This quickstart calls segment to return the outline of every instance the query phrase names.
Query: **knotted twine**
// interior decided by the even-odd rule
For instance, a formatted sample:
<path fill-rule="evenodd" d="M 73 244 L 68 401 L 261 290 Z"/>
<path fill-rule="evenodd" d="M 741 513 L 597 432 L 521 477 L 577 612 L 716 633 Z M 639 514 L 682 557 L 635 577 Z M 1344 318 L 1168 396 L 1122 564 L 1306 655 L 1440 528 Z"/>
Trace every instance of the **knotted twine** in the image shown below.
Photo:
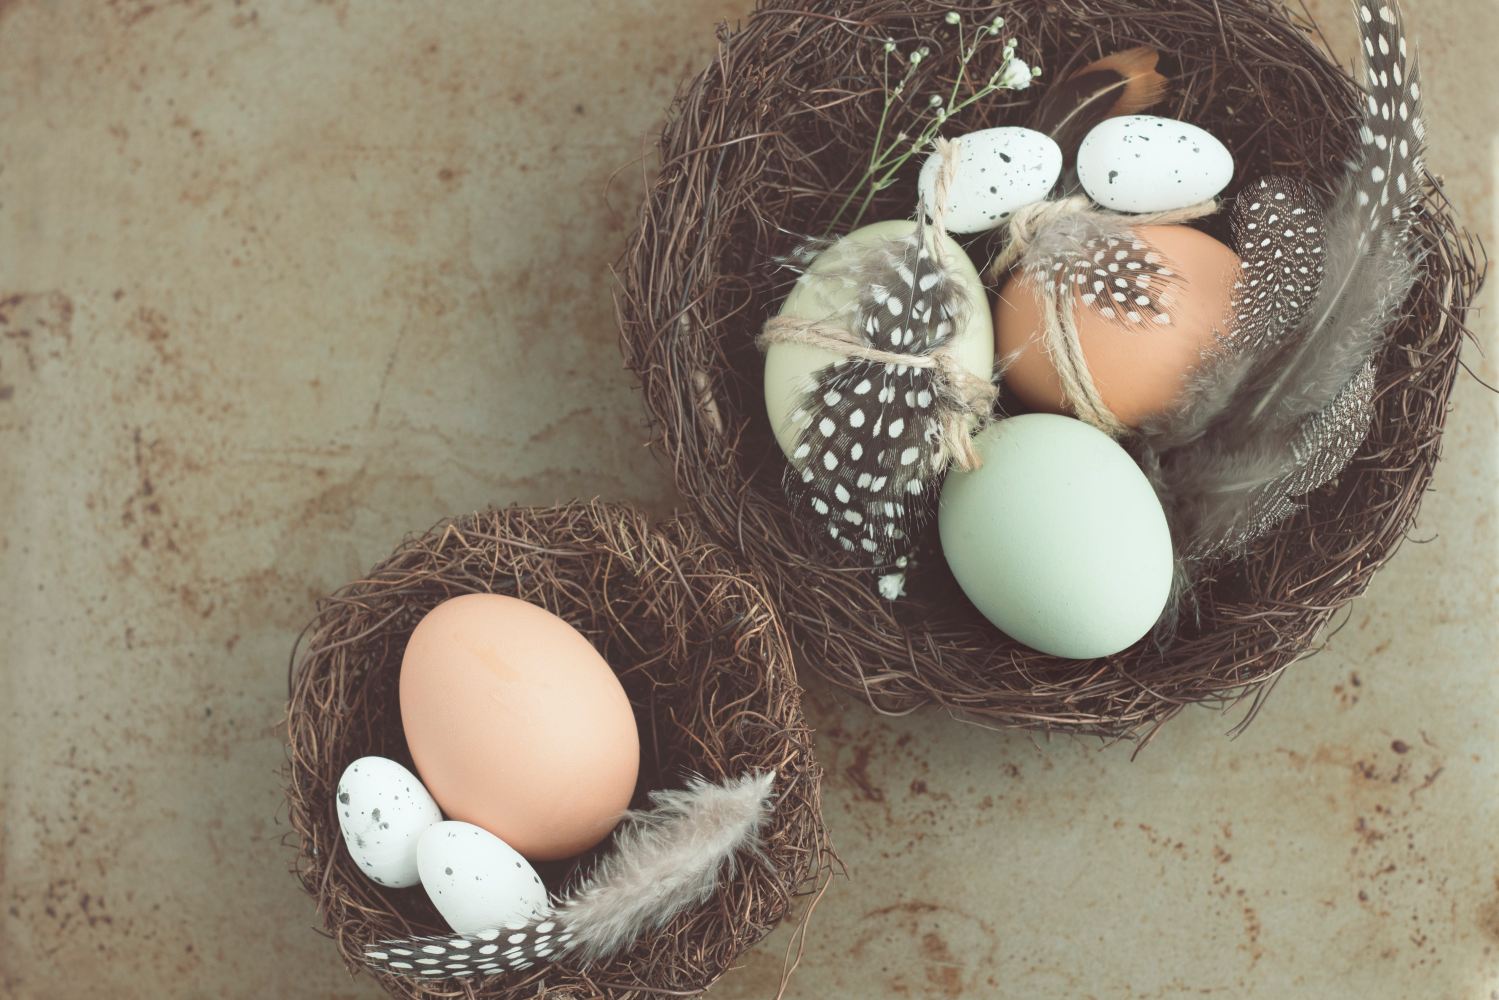
<path fill-rule="evenodd" d="M 852 325 L 778 315 L 767 321 L 755 344 L 763 351 L 779 343 L 799 344 L 822 349 L 852 359 L 933 371 L 934 409 L 945 449 L 961 470 L 976 470 L 982 463 L 972 443 L 972 434 L 983 427 L 989 419 L 997 393 L 994 383 L 967 370 L 952 352 L 953 339 L 924 352 L 910 353 L 887 351 L 868 343 Z M 935 175 L 931 203 L 922 207 L 935 234 L 929 243 L 942 266 L 951 266 L 943 237 L 950 189 L 956 175 L 959 140 L 935 139 L 933 145 L 942 165 Z"/>
<path fill-rule="evenodd" d="M 1116 438 L 1128 435 L 1132 429 L 1121 421 L 1104 402 L 1085 359 L 1074 315 L 1075 296 L 1069 285 L 1064 294 L 1047 273 L 1034 273 L 1033 278 L 1043 297 L 1043 325 L 1039 333 L 1040 343 L 1058 375 L 1065 403 L 1071 414 Z M 1134 227 L 1186 223 L 1214 213 L 1219 204 L 1213 199 L 1172 211 L 1123 215 L 1098 208 L 1086 195 L 1075 195 L 1051 201 L 1041 201 L 1017 209 L 1009 221 L 1007 244 L 988 269 L 987 277 L 994 282 L 1021 260 L 1037 235 L 1069 216 L 1092 215 L 1104 230 L 1116 226 L 1121 234 Z M 1049 272 L 1050 260 L 1042 270 Z"/>

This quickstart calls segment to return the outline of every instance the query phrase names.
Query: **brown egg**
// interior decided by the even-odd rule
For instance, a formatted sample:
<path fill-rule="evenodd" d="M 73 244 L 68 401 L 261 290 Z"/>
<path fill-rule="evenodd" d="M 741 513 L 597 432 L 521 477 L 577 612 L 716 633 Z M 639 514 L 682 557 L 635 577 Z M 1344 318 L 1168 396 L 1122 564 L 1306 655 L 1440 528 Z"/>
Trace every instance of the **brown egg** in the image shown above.
<path fill-rule="evenodd" d="M 1136 426 L 1144 419 L 1164 411 L 1181 391 L 1185 379 L 1218 333 L 1227 333 L 1232 287 L 1239 273 L 1239 258 L 1231 249 L 1206 234 L 1186 226 L 1149 226 L 1136 229 L 1136 236 L 1155 250 L 1174 276 L 1159 297 L 1170 323 L 1158 323 L 1148 314 L 1133 322 L 1125 319 L 1123 310 L 1112 320 L 1074 297 L 1074 317 L 1087 366 L 1105 404 L 1125 425 Z M 1026 407 L 1042 412 L 1067 413 L 1057 372 L 1039 343 L 1043 302 L 1036 285 L 1029 277 L 1015 276 L 1004 286 L 994 309 L 998 359 L 1015 358 L 1005 373 L 1005 383 Z"/>
<path fill-rule="evenodd" d="M 632 798 L 639 765 L 639 738 L 632 708 L 615 674 L 581 633 L 547 610 L 507 596 L 471 593 L 439 604 L 418 623 L 406 646 L 399 680 L 401 717 L 409 749 L 423 783 L 449 819 L 468 822 L 491 832 L 530 860 L 553 860 L 577 855 L 602 840 L 613 828 Z"/>

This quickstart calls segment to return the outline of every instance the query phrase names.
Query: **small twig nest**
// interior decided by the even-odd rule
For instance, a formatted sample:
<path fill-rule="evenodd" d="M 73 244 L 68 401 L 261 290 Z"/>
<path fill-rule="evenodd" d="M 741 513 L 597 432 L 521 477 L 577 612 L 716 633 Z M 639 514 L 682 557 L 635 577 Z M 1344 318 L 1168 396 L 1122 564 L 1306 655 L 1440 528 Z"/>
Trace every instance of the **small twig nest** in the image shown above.
<path fill-rule="evenodd" d="M 931 50 L 885 131 L 919 134 L 929 94 L 947 94 L 960 67 L 945 3 L 860 0 L 766 0 L 738 31 L 721 33 L 718 58 L 678 96 L 661 140 L 662 169 L 648 195 L 637 233 L 619 265 L 622 341 L 680 488 L 712 534 L 767 578 L 802 662 L 891 713 L 933 703 L 1001 725 L 1123 736 L 1143 734 L 1190 702 L 1221 703 L 1266 690 L 1284 667 L 1305 654 L 1326 622 L 1364 589 L 1406 534 L 1432 472 L 1464 331 L 1464 314 L 1481 281 L 1481 252 L 1432 185 L 1416 235 L 1425 260 L 1406 315 L 1380 359 L 1375 425 L 1354 465 L 1244 558 L 1227 564 L 1194 595 L 1199 616 L 1165 652 L 1146 642 L 1094 663 L 1059 660 L 1014 643 L 983 620 L 957 590 L 930 536 L 904 600 L 891 604 L 878 597 L 868 570 L 841 558 L 799 528 L 782 494 L 783 458 L 772 438 L 762 398 L 763 361 L 753 344 L 762 323 L 775 312 L 794 277 L 774 262 L 831 225 L 838 205 L 863 175 L 885 99 L 883 38 Z M 1044 69 L 1042 85 L 1105 53 L 1140 44 L 1156 47 L 1173 88 L 1158 113 L 1199 123 L 1230 146 L 1239 167 L 1230 198 L 1245 182 L 1268 173 L 1299 174 L 1324 195 L 1341 176 L 1356 140 L 1360 90 L 1322 49 L 1313 26 L 1266 0 L 1053 0 L 962 11 L 964 26 L 1003 14 L 1021 58 Z M 998 94 L 949 121 L 944 134 L 1027 122 L 1037 91 Z M 897 183 L 879 195 L 865 221 L 912 216 L 919 156 Z M 969 248 L 981 266 L 996 244 L 977 242 Z M 974 63 L 968 78 L 984 80 L 997 66 Z M 1203 227 L 1229 242 L 1221 216 Z"/>
<path fill-rule="evenodd" d="M 423 615 L 446 598 L 473 592 L 504 593 L 541 605 L 581 630 L 616 671 L 633 705 L 640 729 L 642 760 L 636 807 L 651 788 L 680 787 L 689 773 L 717 780 L 754 771 L 776 772 L 775 814 L 764 832 L 764 859 L 745 858 L 707 903 L 672 920 L 663 931 L 584 971 L 560 963 L 487 979 L 427 982 L 382 975 L 382 986 L 397 996 L 632 1000 L 648 997 L 697 995 L 783 919 L 794 898 L 826 877 L 833 861 L 820 812 L 820 777 L 787 642 L 767 597 L 730 557 L 684 520 L 653 530 L 641 515 L 624 507 L 595 503 L 551 508 L 493 510 L 443 523 L 406 543 L 362 578 L 323 600 L 294 653 L 290 677 L 288 795 L 291 826 L 300 838 L 295 870 L 350 968 L 361 968 L 363 946 L 382 939 L 448 932 L 421 888 L 386 889 L 363 876 L 343 845 L 333 797 L 342 769 L 360 755 L 384 755 L 413 766 L 403 738 L 398 699 L 398 676 L 406 640 Z M 587 869 L 587 857 L 540 868 L 554 892 Z"/>

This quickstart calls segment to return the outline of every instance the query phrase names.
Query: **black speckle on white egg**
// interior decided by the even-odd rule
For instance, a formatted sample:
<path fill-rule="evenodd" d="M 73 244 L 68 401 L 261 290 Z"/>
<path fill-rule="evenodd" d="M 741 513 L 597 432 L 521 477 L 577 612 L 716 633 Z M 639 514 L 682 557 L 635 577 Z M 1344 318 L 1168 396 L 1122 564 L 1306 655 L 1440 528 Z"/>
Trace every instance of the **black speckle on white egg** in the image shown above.
<path fill-rule="evenodd" d="M 1094 128 L 1083 141 L 1077 157 L 1077 175 L 1085 191 L 1101 206 L 1120 212 L 1145 213 L 1177 210 L 1211 198 L 1221 192 L 1233 176 L 1233 158 L 1221 142 L 1195 125 L 1154 116 L 1136 115 L 1110 118 Z M 1151 143 L 1153 136 L 1165 142 Z M 1151 135 L 1140 131 L 1149 127 Z"/>
<path fill-rule="evenodd" d="M 1049 137 L 1028 129 L 1005 127 L 977 131 L 958 138 L 958 166 L 951 184 L 946 211 L 946 228 L 953 233 L 972 233 L 986 230 L 1021 206 L 1045 199 L 1055 184 L 1061 169 L 1061 152 Z M 924 165 L 919 183 L 924 196 L 933 198 L 941 159 L 935 152 Z"/>

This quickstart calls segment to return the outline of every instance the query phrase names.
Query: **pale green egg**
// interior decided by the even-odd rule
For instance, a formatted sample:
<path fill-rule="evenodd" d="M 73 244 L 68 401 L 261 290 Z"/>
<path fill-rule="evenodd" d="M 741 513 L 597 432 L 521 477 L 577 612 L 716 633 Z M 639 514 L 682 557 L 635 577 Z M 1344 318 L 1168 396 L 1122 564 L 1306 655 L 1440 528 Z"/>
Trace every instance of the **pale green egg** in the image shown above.
<path fill-rule="evenodd" d="M 942 550 L 958 583 L 975 607 L 1001 631 L 1036 650 L 1062 657 L 1084 659 L 1109 655 L 1131 646 L 1152 628 L 1168 600 L 1173 574 L 1173 550 L 1166 518 L 1152 486 L 1128 454 L 1107 435 L 1080 421 L 1052 414 L 1031 414 L 998 421 L 976 437 L 974 444 L 984 463 L 975 471 L 949 473 L 940 498 L 939 531 Z"/>
<path fill-rule="evenodd" d="M 884 240 L 899 239 L 914 230 L 914 220 L 880 222 L 855 230 L 818 256 L 789 293 L 778 315 L 807 320 L 829 321 L 851 329 L 856 319 L 852 310 L 860 289 L 854 282 L 835 277 L 844 271 L 852 256 Z M 843 359 L 840 354 L 803 344 L 779 343 L 767 349 L 765 363 L 765 392 L 767 412 L 778 443 L 788 458 L 795 448 L 798 429 L 792 418 L 819 369 Z M 991 312 L 978 272 L 960 245 L 944 234 L 939 237 L 953 275 L 967 293 L 968 305 L 963 322 L 949 348 L 962 367 L 986 381 L 991 378 L 994 359 L 994 338 Z"/>

